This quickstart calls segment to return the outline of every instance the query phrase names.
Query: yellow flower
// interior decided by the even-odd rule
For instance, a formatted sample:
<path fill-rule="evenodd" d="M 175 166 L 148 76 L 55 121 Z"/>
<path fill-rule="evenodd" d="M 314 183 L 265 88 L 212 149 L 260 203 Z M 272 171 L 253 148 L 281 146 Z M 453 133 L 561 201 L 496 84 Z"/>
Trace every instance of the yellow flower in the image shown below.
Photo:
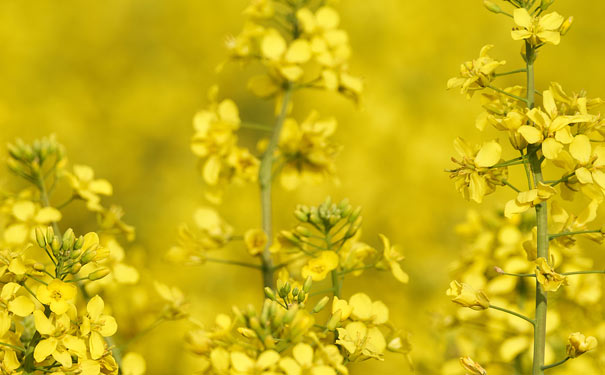
<path fill-rule="evenodd" d="M 349 300 L 348 306 L 351 308 L 351 312 L 350 316 L 352 320 L 357 320 L 367 322 L 376 325 L 385 324 L 389 318 L 389 311 L 386 305 L 381 301 L 376 301 L 372 302 L 369 296 L 364 293 L 355 293 Z"/>
<path fill-rule="evenodd" d="M 261 353 L 255 361 L 246 354 L 239 351 L 230 352 L 231 365 L 237 375 L 242 375 L 271 374 L 270 370 L 272 370 L 278 362 L 281 356 L 276 351 L 268 350 Z"/>
<path fill-rule="evenodd" d="M 495 187 L 504 183 L 501 181 L 507 178 L 507 171 L 506 167 L 500 168 L 493 167 L 500 161 L 502 149 L 500 145 L 497 141 L 493 141 L 485 142 L 482 146 L 469 144 L 459 137 L 454 141 L 454 145 L 458 153 L 462 156 L 462 160 L 451 159 L 461 167 L 451 170 L 450 178 L 453 179 L 457 190 L 462 194 L 465 199 L 471 199 L 478 203 L 482 202 L 484 196 L 489 194 L 495 191 Z"/>
<path fill-rule="evenodd" d="M 460 363 L 465 370 L 470 371 L 470 375 L 487 375 L 487 371 L 480 365 L 467 356 L 468 357 L 461 357 L 460 359 Z"/>
<path fill-rule="evenodd" d="M 347 301 L 343 299 L 339 299 L 339 298 L 335 296 L 333 300 L 332 309 L 332 314 L 334 314 L 338 311 L 340 311 L 340 320 L 343 321 L 347 319 L 348 319 L 352 312 L 353 308 Z"/>
<path fill-rule="evenodd" d="M 339 257 L 335 252 L 331 251 L 322 251 L 319 256 L 315 258 L 311 258 L 305 266 L 303 266 L 301 273 L 303 278 L 312 277 L 313 281 L 320 281 L 324 279 L 328 273 L 337 268 L 339 263 Z"/>
<path fill-rule="evenodd" d="M 59 210 L 52 207 L 40 207 L 40 205 L 28 200 L 20 200 L 13 203 L 11 209 L 11 214 L 15 221 L 7 226 L 3 233 L 4 239 L 8 244 L 22 244 L 34 240 L 34 228 L 38 226 L 46 227 L 49 223 L 60 221 L 62 216 Z"/>
<path fill-rule="evenodd" d="M 566 277 L 555 272 L 551 266 L 548 263 L 545 258 L 541 257 L 535 261 L 537 266 L 536 271 L 536 276 L 537 280 L 543 287 L 546 292 L 553 292 L 558 290 L 561 285 L 567 285 L 567 281 Z"/>
<path fill-rule="evenodd" d="M 73 284 L 64 282 L 58 279 L 54 279 L 47 285 L 41 285 L 37 290 L 36 296 L 40 302 L 50 307 L 51 311 L 59 315 L 64 314 L 69 309 L 71 301 L 76 297 L 77 291 L 77 287 Z"/>
<path fill-rule="evenodd" d="M 0 303 L 7 307 L 8 311 L 20 317 L 25 317 L 30 315 L 34 311 L 35 305 L 29 297 L 25 296 L 16 296 L 16 294 L 21 287 L 21 285 L 13 282 L 9 282 L 3 286 L 0 295 Z M 3 337 L 3 329 L 0 328 L 0 337 Z M 4 325 L 0 322 L 0 327 Z"/>
<path fill-rule="evenodd" d="M 533 108 L 527 112 L 527 116 L 534 122 L 535 126 L 525 125 L 520 126 L 517 130 L 525 139 L 528 143 L 532 144 L 541 143 L 544 156 L 548 159 L 556 159 L 565 146 L 573 142 L 573 138 L 569 125 L 579 123 L 595 121 L 595 116 L 586 114 L 560 115 L 553 94 L 550 90 L 543 91 L 543 104 L 544 110 L 537 108 Z"/>
<path fill-rule="evenodd" d="M 527 40 L 530 44 L 535 45 L 543 43 L 550 43 L 556 45 L 560 44 L 560 29 L 564 21 L 563 16 L 555 12 L 540 16 L 531 16 L 526 8 L 516 8 L 513 14 L 515 23 L 518 27 L 514 28 L 511 34 L 513 40 Z"/>
<path fill-rule="evenodd" d="M 449 288 L 446 293 L 448 296 L 453 297 L 452 301 L 464 307 L 468 307 L 474 310 L 481 310 L 489 308 L 490 303 L 486 294 L 482 290 L 478 291 L 467 284 L 463 283 L 462 284 L 457 281 L 452 281 Z"/>
<path fill-rule="evenodd" d="M 479 58 L 465 63 L 461 65 L 459 76 L 449 79 L 447 85 L 447 89 L 460 88 L 462 94 L 466 94 L 469 99 L 475 91 L 481 90 L 487 86 L 488 86 L 495 76 L 495 70 L 500 66 L 505 64 L 505 61 L 498 61 L 488 56 L 489 50 L 493 48 L 493 45 L 485 45 L 480 51 Z"/>
<path fill-rule="evenodd" d="M 535 206 L 547 200 L 556 195 L 556 191 L 552 186 L 539 182 L 538 184 L 538 188 L 518 193 L 517 197 L 507 202 L 504 212 L 505 217 L 510 218 L 514 215 L 522 213 Z"/>
<path fill-rule="evenodd" d="M 571 358 L 575 358 L 584 353 L 591 350 L 596 349 L 598 342 L 596 338 L 592 336 L 587 337 L 579 332 L 571 333 L 568 339 L 568 343 L 566 347 L 567 355 Z"/>
<path fill-rule="evenodd" d="M 383 244 L 384 249 L 383 252 L 384 259 L 388 267 L 391 271 L 395 278 L 399 281 L 406 284 L 409 280 L 408 274 L 403 271 L 399 262 L 406 258 L 393 246 L 391 246 L 390 242 L 387 237 L 382 234 L 379 234 Z"/>
<path fill-rule="evenodd" d="M 104 209 L 100 204 L 100 195 L 110 196 L 113 192 L 112 186 L 106 179 L 94 179 L 94 171 L 90 167 L 82 165 L 74 165 L 73 169 L 73 173 L 67 173 L 67 177 L 70 184 L 74 191 L 74 195 L 86 201 L 87 208 L 93 211 L 101 211 Z"/>
<path fill-rule="evenodd" d="M 279 360 L 279 367 L 288 375 L 298 375 L 302 374 L 321 375 L 336 375 L 336 371 L 331 367 L 326 365 L 315 363 L 314 352 L 313 348 L 311 345 L 303 343 L 298 343 L 292 350 L 292 357 L 284 357 Z"/>
<path fill-rule="evenodd" d="M 335 168 L 335 158 L 340 148 L 329 140 L 335 131 L 337 124 L 334 118 L 318 120 L 319 114 L 314 111 L 299 125 L 296 120 L 289 118 L 285 120 L 279 141 L 279 152 L 285 163 L 280 175 L 280 181 L 283 187 L 289 190 L 296 188 L 303 181 L 308 181 L 312 183 L 318 183 L 326 176 L 334 176 Z"/>
<path fill-rule="evenodd" d="M 345 352 L 350 361 L 363 360 L 369 358 L 381 359 L 387 346 L 386 341 L 381 331 L 376 327 L 372 327 L 368 328 L 364 323 L 357 321 L 349 323 L 343 328 L 337 328 L 338 334 L 338 339 L 335 343 L 345 349 Z"/>
<path fill-rule="evenodd" d="M 111 316 L 103 314 L 104 310 L 104 303 L 101 297 L 97 295 L 90 300 L 87 305 L 87 316 L 84 316 L 80 328 L 82 336 L 90 335 L 89 338 L 89 346 L 92 359 L 99 359 L 105 351 L 105 342 L 104 337 L 109 337 L 114 335 L 117 330 L 117 324 L 115 319 Z"/>
<path fill-rule="evenodd" d="M 508 132 L 509 139 L 514 148 L 518 150 L 524 149 L 528 144 L 518 131 L 519 127 L 527 123 L 526 110 L 521 101 L 503 93 L 499 92 L 481 93 L 481 103 L 485 111 L 477 119 L 475 124 L 478 129 L 483 131 L 488 123 L 498 130 Z M 521 86 L 508 87 L 503 89 L 506 93 L 520 97 L 526 97 L 526 89 Z"/>
<path fill-rule="evenodd" d="M 40 310 L 35 310 L 33 313 L 36 330 L 41 334 L 42 340 L 39 341 L 34 350 L 34 358 L 37 362 L 41 362 L 50 356 L 67 368 L 72 367 L 72 360 L 71 353 L 81 358 L 86 358 L 86 345 L 82 339 L 67 333 L 71 331 L 71 320 L 69 314 L 55 315 L 49 318 Z M 72 318 L 75 318 L 75 308 L 73 311 Z"/>
<path fill-rule="evenodd" d="M 122 363 L 121 370 L 124 375 L 144 375 L 146 371 L 146 363 L 144 358 L 140 354 L 133 352 L 128 352 L 122 359 Z"/>
<path fill-rule="evenodd" d="M 246 231 L 244 235 L 244 241 L 246 245 L 249 255 L 256 256 L 262 253 L 268 241 L 267 236 L 263 230 L 259 229 L 251 229 Z"/>
<path fill-rule="evenodd" d="M 165 309 L 164 317 L 167 319 L 176 320 L 184 318 L 188 315 L 187 310 L 188 306 L 187 302 L 183 293 L 179 288 L 175 287 L 170 287 L 164 284 L 160 283 L 156 281 L 154 284 L 156 290 L 163 300 L 167 302 L 168 304 Z"/>

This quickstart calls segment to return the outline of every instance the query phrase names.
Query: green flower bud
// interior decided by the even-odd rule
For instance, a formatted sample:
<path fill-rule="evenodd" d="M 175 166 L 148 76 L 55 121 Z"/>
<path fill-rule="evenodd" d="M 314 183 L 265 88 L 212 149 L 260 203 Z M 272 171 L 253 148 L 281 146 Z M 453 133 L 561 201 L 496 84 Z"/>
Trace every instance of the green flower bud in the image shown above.
<path fill-rule="evenodd" d="M 82 255 L 81 260 L 82 264 L 86 264 L 92 261 L 96 256 L 97 255 L 95 250 L 88 250 Z"/>
<path fill-rule="evenodd" d="M 309 275 L 303 284 L 303 290 L 308 293 L 312 285 L 312 281 L 313 282 L 311 275 L 310 277 Z"/>
<path fill-rule="evenodd" d="M 572 25 L 574 19 L 573 16 L 571 16 L 566 20 L 564 21 L 560 28 L 560 34 L 562 35 L 566 35 Z"/>
<path fill-rule="evenodd" d="M 551 6 L 554 2 L 554 0 L 542 0 L 540 6 L 540 8 L 544 11 Z"/>
<path fill-rule="evenodd" d="M 45 248 L 46 246 L 46 239 L 44 233 L 40 227 L 36 227 L 35 230 L 35 232 L 36 240 L 40 248 Z"/>
<path fill-rule="evenodd" d="M 71 273 L 74 274 L 78 273 L 82 267 L 82 264 L 78 262 L 78 263 L 73 264 L 70 270 Z"/>
<path fill-rule="evenodd" d="M 92 281 L 98 280 L 101 279 L 106 276 L 110 273 L 110 270 L 107 268 L 101 268 L 89 274 L 88 279 Z"/>
<path fill-rule="evenodd" d="M 294 213 L 294 214 L 297 219 L 298 220 L 302 222 L 307 222 L 309 218 L 307 214 L 301 211 L 297 210 Z"/>
<path fill-rule="evenodd" d="M 307 294 L 303 291 L 300 291 L 298 295 L 298 303 L 300 304 L 304 302 L 306 295 Z"/>
<path fill-rule="evenodd" d="M 269 287 L 265 287 L 264 290 L 265 296 L 271 300 L 275 301 L 276 299 L 276 297 L 274 291 Z"/>
<path fill-rule="evenodd" d="M 335 330 L 338 326 L 340 322 L 342 315 L 342 314 L 341 310 L 337 310 L 330 318 L 326 324 L 327 329 L 331 331 Z"/>
<path fill-rule="evenodd" d="M 83 236 L 79 236 L 77 240 L 75 241 L 74 245 L 74 249 L 78 250 L 82 248 L 84 242 L 84 238 Z"/>
<path fill-rule="evenodd" d="M 65 231 L 65 232 L 63 236 L 63 240 L 62 249 L 65 250 L 69 250 L 72 248 L 75 241 L 75 236 L 73 230 L 70 228 Z"/>
<path fill-rule="evenodd" d="M 357 207 L 351 214 L 348 218 L 348 222 L 350 223 L 354 223 L 358 218 L 360 215 L 361 211 L 361 207 Z"/>
<path fill-rule="evenodd" d="M 46 242 L 47 244 L 51 244 L 55 236 L 53 228 L 50 226 L 48 226 L 46 232 Z"/>
<path fill-rule="evenodd" d="M 51 244 L 51 249 L 53 250 L 53 254 L 58 254 L 58 253 L 61 248 L 61 244 L 58 237 L 56 236 L 52 239 Z"/>
<path fill-rule="evenodd" d="M 293 296 L 297 296 L 299 293 L 299 288 L 295 287 L 297 288 L 295 288 L 292 290 L 292 294 Z"/>
<path fill-rule="evenodd" d="M 311 231 L 307 228 L 307 227 L 300 225 L 295 228 L 295 229 L 297 233 L 304 237 L 308 237 L 312 235 Z"/>
<path fill-rule="evenodd" d="M 498 5 L 493 2 L 488 0 L 484 0 L 484 6 L 490 11 L 494 13 L 498 14 L 502 12 L 502 10 Z"/>
<path fill-rule="evenodd" d="M 328 303 L 330 299 L 328 296 L 324 296 L 315 306 L 312 311 L 313 313 L 317 313 L 321 311 Z"/>

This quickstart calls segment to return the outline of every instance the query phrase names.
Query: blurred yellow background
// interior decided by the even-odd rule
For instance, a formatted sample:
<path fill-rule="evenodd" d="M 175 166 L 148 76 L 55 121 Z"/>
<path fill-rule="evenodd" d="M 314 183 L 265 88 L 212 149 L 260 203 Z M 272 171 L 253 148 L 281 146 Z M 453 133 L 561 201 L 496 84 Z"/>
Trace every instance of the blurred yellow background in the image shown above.
<path fill-rule="evenodd" d="M 229 65 L 217 75 L 214 68 L 226 59 L 225 36 L 240 32 L 246 0 L 112 0 L 98 1 L 2 0 L 0 6 L 0 145 L 20 137 L 29 140 L 53 133 L 66 147 L 71 161 L 92 166 L 98 176 L 112 181 L 115 192 L 110 201 L 125 207 L 125 221 L 137 227 L 137 243 L 145 252 L 145 261 L 156 279 L 181 287 L 191 299 L 193 315 L 200 321 L 210 321 L 216 312 L 229 311 L 231 306 L 258 302 L 261 296 L 261 279 L 255 272 L 211 264 L 191 269 L 164 263 L 162 256 L 175 241 L 177 225 L 190 220 L 194 208 L 204 203 L 202 181 L 189 148 L 192 115 L 205 105 L 207 88 L 219 82 L 222 94 L 236 99 L 244 118 L 259 122 L 269 119 L 270 107 L 245 91 L 245 77 L 250 76 L 237 65 Z M 410 275 L 410 284 L 403 286 L 387 275 L 373 273 L 343 287 L 345 296 L 358 289 L 390 305 L 392 320 L 412 333 L 413 353 L 420 375 L 436 374 L 444 357 L 445 341 L 434 320 L 453 308 L 444 293 L 449 282 L 448 265 L 459 254 L 453 228 L 475 204 L 463 201 L 448 180 L 449 157 L 455 154 L 451 141 L 459 135 L 476 142 L 480 139 L 473 120 L 480 111 L 477 98 L 470 103 L 456 92 L 445 91 L 446 79 L 457 74 L 460 63 L 476 57 L 483 44 L 496 44 L 491 56 L 507 60 L 511 70 L 520 66 L 519 44 L 509 38 L 510 19 L 486 12 L 481 1 L 346 0 L 339 3 L 343 28 L 349 32 L 354 53 L 351 71 L 362 76 L 366 87 L 361 109 L 334 95 L 309 93 L 298 99 L 300 108 L 316 108 L 324 115 L 334 114 L 340 122 L 336 139 L 345 146 L 338 160 L 340 185 L 328 184 L 285 192 L 276 188 L 275 200 L 276 228 L 289 227 L 294 223 L 291 213 L 296 203 L 317 204 L 328 194 L 338 200 L 347 196 L 353 204 L 363 206 L 365 241 L 379 247 L 378 233 L 384 233 L 403 248 L 407 258 L 403 267 Z M 571 91 L 586 89 L 591 96 L 605 96 L 601 71 L 605 56 L 604 1 L 558 1 L 558 13 L 575 16 L 575 23 L 559 47 L 544 49 L 536 68 L 539 88 L 555 79 Z M 147 357 L 149 374 L 188 373 L 195 371 L 195 358 L 181 348 L 187 323 L 167 323 L 134 347 Z M 237 228 L 260 226 L 257 188 L 230 187 L 221 208 L 224 217 Z M 355 366 L 353 374 L 407 374 L 404 358 L 391 354 L 384 363 L 372 361 Z M 68 209 L 67 222 L 75 226 L 86 227 L 77 207 Z M 501 207 L 505 193 L 488 196 L 484 207 Z M 1 171 L 0 184 L 7 185 L 8 171 Z M 247 129 L 242 137 L 258 137 Z M 518 78 L 508 77 L 502 81 L 511 84 Z"/>

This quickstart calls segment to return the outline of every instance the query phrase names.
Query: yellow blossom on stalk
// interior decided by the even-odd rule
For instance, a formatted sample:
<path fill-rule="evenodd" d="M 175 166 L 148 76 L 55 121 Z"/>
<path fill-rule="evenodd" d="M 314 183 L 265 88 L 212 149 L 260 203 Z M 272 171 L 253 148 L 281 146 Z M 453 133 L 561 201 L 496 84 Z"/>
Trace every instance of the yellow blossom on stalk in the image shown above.
<path fill-rule="evenodd" d="M 47 285 L 40 285 L 37 290 L 36 296 L 41 303 L 48 305 L 53 312 L 60 315 L 65 313 L 70 307 L 71 301 L 73 301 L 77 293 L 77 287 L 72 283 L 67 283 L 58 279 L 54 279 Z"/>
<path fill-rule="evenodd" d="M 343 321 L 348 319 L 351 314 L 353 310 L 353 306 L 349 305 L 347 301 L 343 299 L 339 299 L 339 298 L 335 296 L 333 300 L 332 309 L 332 314 L 334 314 L 339 311 L 340 311 L 340 320 Z"/>
<path fill-rule="evenodd" d="M 454 146 L 462 158 L 461 160 L 451 159 L 461 167 L 449 171 L 451 177 L 454 181 L 457 190 L 462 194 L 465 199 L 471 199 L 478 203 L 482 202 L 484 196 L 494 192 L 496 186 L 505 184 L 501 182 L 507 178 L 507 171 L 506 167 L 499 168 L 494 167 L 501 159 L 502 148 L 497 141 L 493 141 L 485 142 L 482 146 L 469 144 L 461 138 L 458 137 L 454 142 Z"/>
<path fill-rule="evenodd" d="M 231 352 L 230 355 L 231 365 L 237 374 L 241 375 L 270 374 L 273 369 L 277 364 L 280 358 L 279 353 L 273 350 L 268 350 L 261 353 L 256 360 L 251 358 L 245 353 L 238 351 Z"/>
<path fill-rule="evenodd" d="M 316 363 L 317 358 L 314 358 L 314 351 L 311 345 L 304 343 L 298 343 L 292 350 L 292 357 L 282 357 L 279 362 L 279 367 L 288 375 L 299 375 L 304 373 L 308 373 L 314 375 L 336 375 L 336 371 L 331 367 L 320 363 Z"/>
<path fill-rule="evenodd" d="M 487 375 L 487 371 L 480 365 L 467 356 L 468 357 L 461 357 L 460 359 L 460 363 L 462 366 L 466 371 L 470 371 L 470 374 L 466 374 L 469 375 Z"/>
<path fill-rule="evenodd" d="M 475 91 L 481 90 L 490 84 L 495 76 L 495 70 L 506 63 L 505 61 L 499 61 L 495 60 L 488 55 L 488 52 L 495 46 L 491 45 L 485 45 L 480 51 L 479 58 L 474 60 L 463 63 L 460 68 L 460 76 L 449 79 L 447 85 L 447 89 L 460 88 L 462 94 L 466 94 L 469 99 Z"/>
<path fill-rule="evenodd" d="M 596 348 L 598 344 L 598 342 L 596 338 L 592 336 L 587 337 L 579 332 L 571 333 L 568 339 L 568 343 L 566 347 L 566 351 L 569 358 L 575 358 L 583 354 L 588 351 L 592 350 Z"/>
<path fill-rule="evenodd" d="M 87 316 L 84 316 L 80 329 L 82 336 L 90 335 L 89 338 L 89 346 L 92 359 L 99 359 L 103 354 L 105 350 L 105 344 L 104 337 L 109 337 L 114 335 L 117 330 L 117 324 L 115 319 L 111 316 L 103 314 L 104 310 L 104 302 L 101 297 L 95 296 L 87 303 Z"/>
<path fill-rule="evenodd" d="M 75 336 L 68 334 L 71 330 L 71 323 L 69 314 L 55 315 L 47 318 L 41 310 L 35 310 L 33 313 L 36 330 L 42 335 L 42 340 L 39 341 L 34 350 L 34 359 L 38 362 L 44 361 L 47 357 L 51 356 L 63 366 L 69 369 L 72 365 L 72 358 L 70 352 L 81 358 L 86 356 L 86 346 L 83 340 Z"/>
<path fill-rule="evenodd" d="M 344 328 L 337 328 L 338 334 L 338 339 L 335 343 L 345 349 L 347 358 L 351 361 L 363 360 L 369 358 L 381 359 L 387 346 L 386 341 L 381 331 L 376 327 L 369 327 L 365 324 L 359 321 L 355 321 L 347 324 Z"/>
<path fill-rule="evenodd" d="M 337 268 L 339 263 L 339 257 L 335 252 L 331 251 L 322 251 L 318 256 L 309 260 L 305 266 L 303 266 L 301 273 L 303 278 L 312 277 L 313 281 L 319 281 L 324 280 L 328 273 Z"/>
<path fill-rule="evenodd" d="M 382 234 L 379 234 L 383 244 L 384 249 L 383 252 L 384 260 L 388 267 L 391 271 L 394 277 L 399 281 L 406 284 L 409 280 L 408 274 L 403 271 L 399 262 L 406 258 L 400 252 L 395 246 L 391 246 L 390 242 L 388 238 Z"/>
<path fill-rule="evenodd" d="M 6 307 L 7 311 L 20 317 L 25 317 L 30 315 L 34 311 L 35 305 L 29 297 L 25 296 L 16 296 L 17 293 L 22 286 L 14 282 L 10 282 L 3 285 L 0 295 L 0 303 Z M 9 319 L 8 313 L 4 318 L 0 318 L 3 322 L 7 321 L 2 319 Z M 4 330 L 0 327 L 0 336 L 1 338 Z M 4 326 L 4 324 L 0 322 L 0 326 Z M 10 326 L 10 321 L 7 325 Z"/>
<path fill-rule="evenodd" d="M 74 195 L 86 201 L 87 208 L 93 211 L 100 211 L 104 208 L 100 204 L 100 195 L 110 196 L 113 192 L 113 188 L 109 181 L 102 179 L 95 179 L 93 170 L 91 167 L 83 165 L 73 165 L 73 173 L 66 172 L 67 179 L 74 190 Z"/>
<path fill-rule="evenodd" d="M 244 241 L 246 245 L 249 255 L 256 256 L 262 253 L 268 241 L 267 235 L 263 230 L 259 229 L 251 229 L 246 231 L 244 235 Z"/>
<path fill-rule="evenodd" d="M 509 218 L 513 215 L 522 213 L 528 210 L 529 208 L 534 207 L 542 202 L 546 201 L 556 195 L 556 191 L 552 186 L 539 182 L 538 184 L 538 188 L 518 193 L 516 198 L 508 201 L 505 206 L 504 215 Z"/>
<path fill-rule="evenodd" d="M 464 283 L 460 283 L 454 280 L 450 283 L 450 287 L 446 293 L 448 296 L 453 297 L 451 301 L 464 307 L 468 307 L 474 310 L 483 310 L 489 308 L 490 303 L 488 297 L 482 290 L 478 291 L 474 289 L 469 285 Z"/>
<path fill-rule="evenodd" d="M 329 140 L 335 131 L 337 124 L 334 118 L 319 120 L 318 112 L 312 112 L 300 125 L 293 117 L 285 120 L 279 141 L 279 153 L 285 164 L 280 174 L 280 181 L 283 187 L 289 190 L 297 187 L 302 181 L 319 182 L 326 176 L 334 176 L 335 169 L 334 160 L 340 148 Z"/>
<path fill-rule="evenodd" d="M 168 303 L 163 314 L 166 319 L 176 320 L 184 318 L 188 315 L 187 310 L 188 304 L 182 291 L 176 287 L 171 287 L 156 281 L 154 284 L 156 290 L 163 300 Z"/>
<path fill-rule="evenodd" d="M 526 40 L 533 45 L 538 45 L 542 43 L 550 43 L 557 46 L 560 42 L 561 32 L 561 27 L 564 21 L 564 17 L 555 12 L 539 16 L 531 16 L 526 8 L 516 8 L 513 14 L 515 23 L 518 27 L 514 28 L 511 35 L 514 40 Z"/>
<path fill-rule="evenodd" d="M 589 110 L 595 109 L 605 102 L 600 98 L 587 98 L 585 92 L 575 93 L 571 95 L 567 94 L 559 83 L 555 82 L 551 82 L 549 90 L 551 91 L 554 98 L 558 105 L 560 113 L 567 115 L 583 114 L 587 114 Z"/>
<path fill-rule="evenodd" d="M 479 130 L 483 131 L 488 124 L 501 131 L 507 131 L 512 146 L 516 149 L 520 150 L 526 147 L 527 143 L 520 133 L 518 133 L 518 129 L 527 122 L 526 109 L 522 106 L 522 102 L 515 98 L 510 96 L 511 95 L 522 97 L 526 96 L 525 88 L 521 86 L 506 87 L 502 90 L 510 95 L 498 92 L 481 93 L 481 101 L 482 107 L 486 110 L 476 119 L 476 126 Z"/>
<path fill-rule="evenodd" d="M 543 287 L 545 291 L 549 292 L 553 292 L 558 290 L 561 285 L 567 285 L 567 279 L 566 277 L 555 272 L 553 268 L 549 265 L 545 258 L 539 257 L 535 262 L 537 266 L 536 271 L 536 276 L 537 280 Z"/>
<path fill-rule="evenodd" d="M 36 226 L 46 226 L 53 222 L 58 222 L 62 216 L 59 210 L 52 207 L 42 207 L 38 204 L 28 200 L 20 200 L 13 203 L 11 208 L 11 212 L 14 222 L 8 225 L 5 229 L 3 235 L 6 242 L 13 245 L 26 243 L 33 240 L 33 231 Z"/>
<path fill-rule="evenodd" d="M 556 159 L 565 146 L 573 142 L 573 138 L 569 125 L 579 123 L 594 121 L 595 117 L 587 114 L 560 115 L 554 99 L 553 94 L 550 90 L 543 91 L 543 102 L 544 110 L 537 108 L 533 108 L 527 112 L 527 116 L 534 122 L 535 126 L 525 125 L 519 127 L 518 131 L 525 139 L 528 143 L 532 144 L 541 143 L 544 156 L 549 159 Z"/>
<path fill-rule="evenodd" d="M 570 214 L 555 201 L 552 202 L 549 212 L 549 221 L 551 224 L 551 231 L 556 234 L 557 233 L 581 231 L 586 230 L 586 225 L 592 222 L 596 219 L 600 202 L 596 200 L 592 200 L 580 213 L 579 215 Z M 552 239 L 552 242 L 564 247 L 571 247 L 576 243 L 575 236 L 559 236 Z M 583 235 L 598 242 L 603 240 L 602 234 L 588 233 Z"/>

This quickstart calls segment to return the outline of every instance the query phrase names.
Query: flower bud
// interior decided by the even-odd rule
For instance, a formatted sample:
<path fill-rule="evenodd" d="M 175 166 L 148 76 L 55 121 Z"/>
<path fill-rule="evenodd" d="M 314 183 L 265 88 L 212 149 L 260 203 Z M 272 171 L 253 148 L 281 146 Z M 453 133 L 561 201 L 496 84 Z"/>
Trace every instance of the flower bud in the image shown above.
<path fill-rule="evenodd" d="M 65 232 L 63 236 L 63 240 L 62 247 L 63 250 L 69 250 L 72 248 L 75 241 L 75 236 L 73 230 L 70 228 L 65 231 Z"/>
<path fill-rule="evenodd" d="M 101 268 L 89 274 L 88 279 L 92 281 L 98 280 L 101 279 L 106 276 L 110 273 L 110 270 L 107 268 Z"/>
<path fill-rule="evenodd" d="M 449 288 L 446 293 L 449 296 L 453 297 L 452 301 L 464 307 L 468 307 L 474 310 L 481 310 L 489 308 L 489 301 L 486 295 L 483 291 L 477 291 L 467 284 L 462 283 L 462 284 L 457 281 L 452 281 Z"/>
<path fill-rule="evenodd" d="M 238 327 L 240 328 L 237 328 L 238 333 L 247 338 L 253 338 L 251 339 L 257 338 L 257 334 L 251 329 L 243 327 Z"/>
<path fill-rule="evenodd" d="M 47 244 L 51 244 L 55 236 L 53 228 L 50 226 L 48 226 L 46 232 L 46 242 Z"/>
<path fill-rule="evenodd" d="M 310 276 L 309 275 L 303 284 L 303 287 L 302 287 L 304 291 L 308 293 L 311 288 L 312 284 L 312 277 Z"/>
<path fill-rule="evenodd" d="M 560 28 L 560 34 L 564 36 L 565 35 L 567 34 L 569 30 L 572 25 L 574 19 L 573 16 L 570 16 L 569 18 L 564 21 Z"/>
<path fill-rule="evenodd" d="M 544 11 L 551 6 L 554 2 L 554 0 L 542 0 L 540 6 L 540 8 Z"/>
<path fill-rule="evenodd" d="M 596 349 L 598 342 L 596 338 L 592 336 L 587 337 L 579 332 L 576 332 L 571 334 L 568 338 L 568 343 L 566 349 L 568 357 L 575 358 L 584 353 L 591 350 Z"/>
<path fill-rule="evenodd" d="M 96 251 L 92 250 L 88 250 L 82 255 L 81 260 L 82 264 L 86 264 L 90 262 L 94 259 L 96 255 Z"/>
<path fill-rule="evenodd" d="M 493 2 L 488 0 L 484 0 L 484 6 L 491 12 L 498 14 L 502 12 L 502 10 L 498 5 Z"/>
<path fill-rule="evenodd" d="M 328 303 L 330 299 L 329 298 L 328 296 L 324 296 L 315 306 L 312 311 L 313 313 L 317 313 L 321 311 Z"/>
<path fill-rule="evenodd" d="M 269 287 L 265 287 L 264 290 L 265 296 L 271 300 L 275 301 L 276 299 L 276 297 L 274 291 Z"/>
<path fill-rule="evenodd" d="M 487 375 L 487 373 L 485 369 L 469 357 L 461 357 L 460 359 L 460 363 L 463 368 L 468 371 L 470 371 L 470 374 L 475 375 Z"/>
<path fill-rule="evenodd" d="M 295 229 L 298 234 L 304 237 L 308 237 L 312 235 L 311 231 L 306 227 L 301 225 L 300 225 L 295 228 Z"/>
<path fill-rule="evenodd" d="M 61 244 L 58 237 L 56 236 L 52 239 L 51 244 L 51 249 L 53 250 L 53 254 L 58 254 L 58 253 L 61 248 Z"/>
<path fill-rule="evenodd" d="M 292 291 L 292 295 L 296 297 L 296 295 L 297 297 L 300 291 L 298 287 L 295 287 Z"/>
<path fill-rule="evenodd" d="M 46 246 L 46 239 L 44 234 L 41 228 L 36 226 L 35 231 L 36 240 L 40 248 L 45 248 Z"/>
<path fill-rule="evenodd" d="M 289 309 L 285 314 L 283 319 L 283 323 L 286 324 L 288 324 L 292 322 L 298 312 L 298 307 L 295 305 Z"/>
<path fill-rule="evenodd" d="M 326 324 L 327 329 L 331 331 L 335 330 L 338 326 L 341 320 L 342 312 L 341 310 L 337 310 L 330 318 Z"/>
<path fill-rule="evenodd" d="M 84 238 L 83 236 L 79 236 L 77 240 L 75 241 L 74 245 L 74 249 L 78 250 L 81 249 L 84 243 Z"/>
<path fill-rule="evenodd" d="M 294 214 L 297 219 L 298 220 L 304 223 L 305 221 L 306 223 L 309 219 L 308 214 L 303 212 L 299 210 L 295 210 Z"/>
<path fill-rule="evenodd" d="M 267 335 L 263 341 L 264 345 L 266 349 L 271 349 L 275 348 L 275 340 L 271 335 Z"/>
<path fill-rule="evenodd" d="M 70 270 L 71 273 L 74 274 L 78 273 L 82 267 L 82 264 L 78 262 L 78 263 L 73 264 Z"/>
<path fill-rule="evenodd" d="M 38 271 L 42 271 L 45 270 L 45 266 L 41 263 L 35 263 L 33 266 L 34 270 Z"/>
<path fill-rule="evenodd" d="M 360 215 L 361 211 L 361 207 L 357 207 L 351 214 L 348 219 L 349 224 L 350 223 L 354 223 Z"/>
<path fill-rule="evenodd" d="M 301 290 L 298 294 L 298 303 L 300 304 L 304 302 L 306 297 L 306 293 L 305 292 Z"/>

